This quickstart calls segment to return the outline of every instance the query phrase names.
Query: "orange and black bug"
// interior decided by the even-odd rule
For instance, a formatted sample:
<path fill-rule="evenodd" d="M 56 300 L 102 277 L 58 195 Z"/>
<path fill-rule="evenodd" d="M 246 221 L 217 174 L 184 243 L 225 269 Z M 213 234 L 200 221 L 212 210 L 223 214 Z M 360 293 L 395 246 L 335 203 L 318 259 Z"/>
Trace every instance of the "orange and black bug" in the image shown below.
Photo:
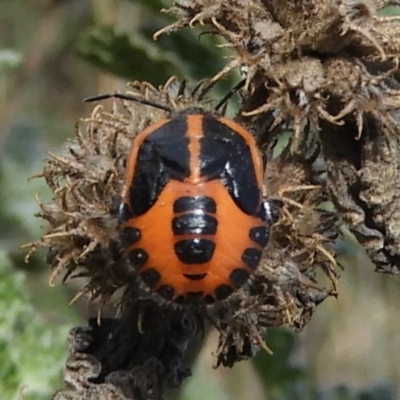
<path fill-rule="evenodd" d="M 235 290 L 243 286 L 260 262 L 263 250 L 267 243 L 272 215 L 269 203 L 263 200 L 263 167 L 261 157 L 251 134 L 236 122 L 205 111 L 200 108 L 192 108 L 176 113 L 168 107 L 130 95 L 117 94 L 96 96 L 88 100 L 92 101 L 112 97 L 137 101 L 169 111 L 173 117 L 161 120 L 149 126 L 135 138 L 127 162 L 126 176 L 119 213 L 121 228 L 121 240 L 131 264 L 135 267 L 142 280 L 148 287 L 166 300 L 181 302 L 204 302 L 208 304 L 228 298 Z"/>

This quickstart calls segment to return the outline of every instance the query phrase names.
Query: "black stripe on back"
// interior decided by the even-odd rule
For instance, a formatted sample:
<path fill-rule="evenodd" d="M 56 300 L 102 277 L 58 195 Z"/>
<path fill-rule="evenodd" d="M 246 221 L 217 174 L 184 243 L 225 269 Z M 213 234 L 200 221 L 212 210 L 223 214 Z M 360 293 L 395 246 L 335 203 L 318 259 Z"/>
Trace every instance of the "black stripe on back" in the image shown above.
<path fill-rule="evenodd" d="M 182 181 L 190 175 L 190 167 L 189 138 L 186 137 L 187 125 L 187 119 L 184 115 L 168 122 L 150 134 L 144 141 L 140 147 L 133 177 L 129 192 L 131 209 L 134 215 L 138 216 L 147 212 L 156 201 L 161 192 L 170 179 Z"/>
<path fill-rule="evenodd" d="M 261 192 L 257 181 L 252 157 L 250 149 L 244 138 L 235 132 L 211 115 L 206 115 L 203 119 L 203 127 L 204 135 L 200 140 L 201 146 L 200 163 L 201 175 L 208 180 L 217 179 L 221 179 L 233 200 L 242 211 L 250 215 L 255 215 L 259 209 L 261 198 Z"/>

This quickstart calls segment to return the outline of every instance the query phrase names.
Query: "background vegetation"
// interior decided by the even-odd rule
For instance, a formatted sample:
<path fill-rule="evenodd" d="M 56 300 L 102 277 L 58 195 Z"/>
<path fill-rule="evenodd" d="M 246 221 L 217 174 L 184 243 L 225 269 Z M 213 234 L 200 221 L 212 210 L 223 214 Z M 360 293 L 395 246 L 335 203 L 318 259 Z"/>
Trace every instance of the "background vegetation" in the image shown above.
<path fill-rule="evenodd" d="M 74 125 L 78 118 L 88 115 L 92 106 L 83 104 L 81 100 L 89 95 L 123 89 L 127 80 L 146 80 L 158 85 L 172 75 L 186 76 L 194 81 L 211 76 L 221 68 L 225 52 L 215 47 L 218 40 L 197 30 L 186 31 L 152 41 L 152 34 L 165 25 L 169 17 L 159 13 L 159 9 L 171 4 L 171 0 L 1 0 L 0 5 L 0 176 L 0 370 L 0 399 L 17 399 L 22 389 L 25 399 L 47 399 L 62 383 L 62 367 L 65 360 L 65 342 L 69 328 L 83 322 L 88 315 L 96 312 L 81 300 L 74 309 L 67 306 L 77 287 L 47 287 L 49 272 L 44 263 L 44 254 L 36 255 L 28 265 L 24 263 L 24 255 L 19 246 L 38 237 L 44 226 L 32 215 L 39 210 L 33 198 L 38 191 L 44 199 L 49 194 L 42 180 L 34 180 L 27 183 L 28 177 L 41 170 L 46 151 L 58 152 L 65 140 L 73 135 Z M 193 375 L 175 397 L 183 400 L 212 399 L 299 399 L 400 399 L 400 319 L 399 315 L 400 297 L 398 282 L 392 278 L 375 274 L 373 266 L 360 248 L 350 242 L 339 244 L 346 269 L 341 274 L 339 300 L 329 299 L 319 308 L 311 322 L 301 334 L 294 336 L 284 330 L 271 331 L 266 340 L 275 353 L 272 357 L 261 352 L 252 362 L 243 362 L 229 370 L 220 369 L 213 371 L 209 348 L 216 348 L 214 335 L 209 336 L 203 346 L 193 370 Z M 234 76 L 215 92 L 215 98 L 219 97 L 238 79 Z"/>

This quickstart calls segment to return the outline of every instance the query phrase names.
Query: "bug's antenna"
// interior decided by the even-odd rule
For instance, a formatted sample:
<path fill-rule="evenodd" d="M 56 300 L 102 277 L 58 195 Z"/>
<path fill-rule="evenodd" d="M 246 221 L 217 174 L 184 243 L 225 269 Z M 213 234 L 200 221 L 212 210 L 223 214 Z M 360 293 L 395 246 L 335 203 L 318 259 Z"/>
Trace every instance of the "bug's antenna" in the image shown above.
<path fill-rule="evenodd" d="M 89 97 L 86 98 L 82 101 L 87 102 L 93 102 L 111 98 L 117 98 L 125 100 L 137 102 L 157 108 L 166 111 L 173 114 L 174 110 L 172 108 L 149 100 L 144 99 L 138 96 L 131 95 L 118 93 L 113 93 L 115 94 L 102 94 Z"/>
<path fill-rule="evenodd" d="M 229 90 L 219 102 L 215 105 L 214 110 L 214 111 L 218 111 L 233 95 L 245 85 L 246 79 L 243 79 L 239 82 Z"/>

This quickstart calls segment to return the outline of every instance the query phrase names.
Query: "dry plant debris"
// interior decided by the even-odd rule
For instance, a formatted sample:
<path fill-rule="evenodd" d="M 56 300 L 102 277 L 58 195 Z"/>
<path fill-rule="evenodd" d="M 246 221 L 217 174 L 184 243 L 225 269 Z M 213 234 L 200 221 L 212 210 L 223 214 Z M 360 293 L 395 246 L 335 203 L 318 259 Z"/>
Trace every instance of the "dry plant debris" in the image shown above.
<path fill-rule="evenodd" d="M 251 357 L 261 348 L 270 351 L 262 336 L 267 328 L 286 325 L 298 331 L 308 323 L 316 306 L 326 298 L 337 294 L 337 268 L 333 243 L 339 234 L 340 224 L 344 222 L 368 252 L 378 271 L 397 274 L 400 260 L 400 188 L 398 156 L 400 90 L 398 60 L 400 52 L 400 18 L 379 16 L 380 9 L 397 1 L 315 0 L 177 0 L 167 12 L 176 16 L 178 21 L 158 32 L 156 36 L 199 24 L 211 28 L 226 40 L 226 47 L 232 47 L 232 55 L 221 72 L 192 90 L 174 78 L 158 89 L 146 83 L 133 83 L 128 91 L 179 109 L 195 105 L 211 107 L 206 98 L 211 87 L 236 67 L 247 71 L 238 120 L 255 135 L 266 162 L 266 182 L 270 198 L 277 202 L 280 216 L 262 262 L 250 283 L 226 301 L 208 308 L 183 310 L 168 304 L 161 304 L 144 289 L 121 254 L 115 212 L 122 186 L 125 162 L 133 139 L 145 126 L 163 116 L 163 112 L 137 103 L 116 102 L 111 113 L 99 106 L 95 107 L 90 117 L 79 121 L 75 140 L 66 144 L 62 155 L 49 155 L 42 175 L 54 193 L 54 199 L 48 203 L 40 203 L 40 216 L 49 222 L 50 231 L 31 246 L 31 253 L 41 246 L 48 249 L 48 262 L 52 268 L 52 281 L 59 273 L 66 280 L 85 276 L 87 284 L 80 293 L 104 303 L 117 300 L 120 312 L 116 318 L 91 321 L 90 328 L 72 331 L 66 378 L 69 387 L 57 393 L 56 399 L 97 398 L 96 393 L 111 399 L 162 399 L 169 389 L 178 386 L 189 373 L 184 361 L 186 348 L 202 329 L 204 321 L 210 322 L 220 333 L 216 365 L 231 366 L 236 362 Z M 287 131 L 293 133 L 280 155 L 272 156 L 278 140 Z M 153 327 L 157 319 L 165 323 Z M 326 206 L 334 203 L 335 211 Z"/>

